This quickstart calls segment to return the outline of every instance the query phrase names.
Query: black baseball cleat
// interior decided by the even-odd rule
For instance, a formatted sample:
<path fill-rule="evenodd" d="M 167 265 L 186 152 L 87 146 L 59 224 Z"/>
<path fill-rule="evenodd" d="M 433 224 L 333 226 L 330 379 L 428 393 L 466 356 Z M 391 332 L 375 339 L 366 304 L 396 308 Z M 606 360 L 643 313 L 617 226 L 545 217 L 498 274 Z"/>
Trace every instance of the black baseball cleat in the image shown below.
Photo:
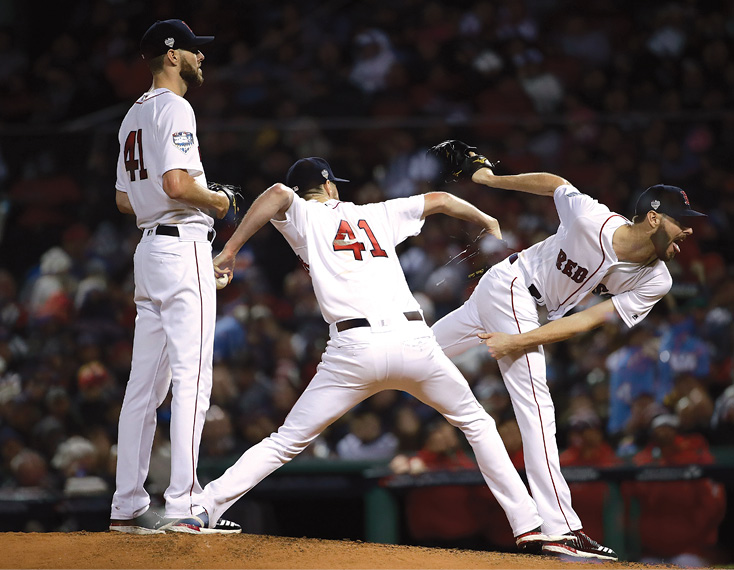
<path fill-rule="evenodd" d="M 613 550 L 598 543 L 580 530 L 563 535 L 570 539 L 564 542 L 552 542 L 544 543 L 542 547 L 542 552 L 548 554 L 563 555 L 576 558 L 596 559 L 614 561 L 618 560 L 618 556 Z"/>
<path fill-rule="evenodd" d="M 540 527 L 519 535 L 515 537 L 517 546 L 520 552 L 527 554 L 541 554 L 544 543 L 560 543 L 575 540 L 575 537 L 567 534 L 554 534 L 550 535 L 542 533 Z"/>

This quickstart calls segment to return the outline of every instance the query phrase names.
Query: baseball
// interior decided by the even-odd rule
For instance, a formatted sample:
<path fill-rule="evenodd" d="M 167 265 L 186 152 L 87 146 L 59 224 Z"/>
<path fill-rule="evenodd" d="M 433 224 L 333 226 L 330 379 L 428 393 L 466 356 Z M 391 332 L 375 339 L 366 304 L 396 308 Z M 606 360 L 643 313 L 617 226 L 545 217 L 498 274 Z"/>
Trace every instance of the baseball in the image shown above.
<path fill-rule="evenodd" d="M 217 290 L 222 289 L 228 285 L 229 281 L 229 277 L 225 274 L 216 278 L 216 286 Z"/>

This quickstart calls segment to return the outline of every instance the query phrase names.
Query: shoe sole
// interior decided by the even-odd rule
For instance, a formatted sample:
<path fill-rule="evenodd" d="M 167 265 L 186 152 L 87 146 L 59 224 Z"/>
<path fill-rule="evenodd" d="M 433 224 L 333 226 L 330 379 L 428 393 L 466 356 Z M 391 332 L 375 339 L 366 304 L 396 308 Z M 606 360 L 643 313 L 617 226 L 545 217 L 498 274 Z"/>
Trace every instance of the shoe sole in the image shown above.
<path fill-rule="evenodd" d="M 239 530 L 231 530 L 211 529 L 204 529 L 205 534 L 239 534 L 243 531 Z"/>
<path fill-rule="evenodd" d="M 203 528 L 193 525 L 177 524 L 169 526 L 164 530 L 167 532 L 181 533 L 188 534 L 204 534 Z"/>
<path fill-rule="evenodd" d="M 544 544 L 542 548 L 543 553 L 559 554 L 579 558 L 592 558 L 610 561 L 617 561 L 619 558 L 596 553 L 585 552 L 563 544 Z"/>
<path fill-rule="evenodd" d="M 574 537 L 566 535 L 548 535 L 541 533 L 535 533 L 535 534 L 527 536 L 516 543 L 517 547 L 521 553 L 528 554 L 541 554 L 543 545 L 550 542 L 559 543 L 574 541 Z"/>
<path fill-rule="evenodd" d="M 193 525 L 181 524 L 165 528 L 167 532 L 172 532 L 188 534 L 236 534 L 241 533 L 241 530 L 224 530 L 204 528 Z"/>
<path fill-rule="evenodd" d="M 563 534 L 561 535 L 548 535 L 541 533 L 536 533 L 538 534 L 531 535 L 524 538 L 517 543 L 518 547 L 525 545 L 541 543 L 556 542 L 560 543 L 567 542 L 571 542 L 575 540 L 575 537 Z"/>
<path fill-rule="evenodd" d="M 110 525 L 109 528 L 110 531 L 119 532 L 130 534 L 142 535 L 165 534 L 164 530 L 146 528 L 144 527 L 133 526 L 117 525 Z"/>

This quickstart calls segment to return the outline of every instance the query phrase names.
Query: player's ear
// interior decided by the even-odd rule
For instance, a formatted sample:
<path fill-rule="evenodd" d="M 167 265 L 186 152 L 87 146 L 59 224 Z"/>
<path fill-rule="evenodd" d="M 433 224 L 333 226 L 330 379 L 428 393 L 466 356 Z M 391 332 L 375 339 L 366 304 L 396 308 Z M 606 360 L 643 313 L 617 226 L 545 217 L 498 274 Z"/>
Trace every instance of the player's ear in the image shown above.
<path fill-rule="evenodd" d="M 647 214 L 647 220 L 651 227 L 656 228 L 662 223 L 662 215 L 658 213 L 653 210 L 649 210 Z"/>

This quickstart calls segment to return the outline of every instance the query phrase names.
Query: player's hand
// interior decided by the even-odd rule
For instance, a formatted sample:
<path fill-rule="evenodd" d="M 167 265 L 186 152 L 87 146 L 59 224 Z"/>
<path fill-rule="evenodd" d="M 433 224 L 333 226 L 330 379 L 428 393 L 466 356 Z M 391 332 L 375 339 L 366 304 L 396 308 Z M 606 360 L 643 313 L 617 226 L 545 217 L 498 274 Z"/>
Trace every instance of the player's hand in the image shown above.
<path fill-rule="evenodd" d="M 213 263 L 215 278 L 218 278 L 224 275 L 228 276 L 228 283 L 231 282 L 235 265 L 236 256 L 229 254 L 223 251 L 214 258 Z"/>
<path fill-rule="evenodd" d="M 483 344 L 487 346 L 490 353 L 497 360 L 503 357 L 517 352 L 521 349 L 516 339 L 518 335 L 510 334 L 499 332 L 492 332 L 488 333 L 479 333 L 478 336 Z"/>
<path fill-rule="evenodd" d="M 502 240 L 502 234 L 501 230 L 500 225 L 497 219 L 491 216 L 487 215 L 485 222 L 485 230 L 491 235 L 497 238 L 497 239 Z"/>
<path fill-rule="evenodd" d="M 485 156 L 477 153 L 478 149 L 461 141 L 452 139 L 444 141 L 430 148 L 427 152 L 430 161 L 435 164 L 437 173 L 436 178 L 446 183 L 453 182 L 461 179 L 468 180 L 473 178 L 473 174 L 478 170 L 487 168 L 492 169 L 498 163 L 489 161 Z"/>
<path fill-rule="evenodd" d="M 227 199 L 226 207 L 217 209 L 217 213 L 216 217 L 220 219 L 224 218 L 230 211 L 233 213 L 233 222 L 238 224 L 244 212 L 244 198 L 241 192 L 241 187 L 229 184 L 225 184 L 209 181 L 208 186 L 209 190 L 223 194 Z"/>
<path fill-rule="evenodd" d="M 216 192 L 216 202 L 212 205 L 204 210 L 207 214 L 216 219 L 223 219 L 228 214 L 230 207 L 230 201 L 226 194 L 222 192 Z"/>

